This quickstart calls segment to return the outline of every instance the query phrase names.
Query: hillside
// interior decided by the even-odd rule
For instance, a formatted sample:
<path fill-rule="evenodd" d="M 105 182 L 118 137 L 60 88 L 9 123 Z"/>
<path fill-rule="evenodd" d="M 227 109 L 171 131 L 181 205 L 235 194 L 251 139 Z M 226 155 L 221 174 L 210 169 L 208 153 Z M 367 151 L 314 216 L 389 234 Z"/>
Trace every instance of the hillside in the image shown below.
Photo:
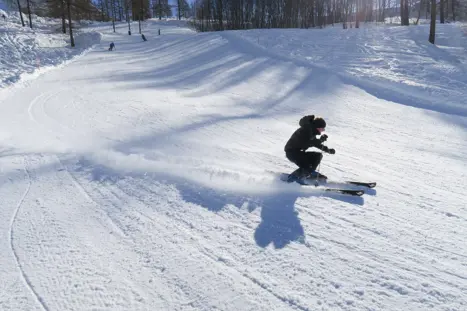
<path fill-rule="evenodd" d="M 363 29 L 283 30 L 262 30 L 195 33 L 181 22 L 148 20 L 142 27 L 148 41 L 144 43 L 139 35 L 128 36 L 125 23 L 114 33 L 109 25 L 91 25 L 82 33 L 99 34 L 99 41 L 78 56 L 26 82 L 19 80 L 0 91 L 0 252 L 0 309 L 5 311 L 34 310 L 354 310 L 466 310 L 467 211 L 464 190 L 467 185 L 467 105 L 465 37 L 459 24 L 440 25 L 438 45 L 427 44 L 427 26 L 410 27 L 370 26 Z M 282 183 L 277 175 L 296 169 L 284 156 L 283 147 L 304 114 L 322 115 L 327 121 L 328 146 L 336 149 L 336 155 L 325 154 L 319 169 L 334 181 L 354 179 L 379 183 L 360 197 L 328 193 L 318 188 Z M 6 62 L 23 72 L 25 60 Z M 117 50 L 107 51 L 110 42 L 115 42 Z"/>
<path fill-rule="evenodd" d="M 70 48 L 70 39 L 68 34 L 61 34 L 60 29 L 61 21 L 56 19 L 33 16 L 34 29 L 21 26 L 19 15 L 17 12 L 9 12 L 7 21 L 0 23 L 0 45 L 3 47 L 0 50 L 0 88 L 10 86 L 19 81 L 24 81 L 35 77 L 49 70 L 65 64 L 73 58 L 82 54 L 94 45 L 100 43 L 101 35 L 99 32 L 83 31 L 76 29 L 74 35 L 76 48 Z"/>

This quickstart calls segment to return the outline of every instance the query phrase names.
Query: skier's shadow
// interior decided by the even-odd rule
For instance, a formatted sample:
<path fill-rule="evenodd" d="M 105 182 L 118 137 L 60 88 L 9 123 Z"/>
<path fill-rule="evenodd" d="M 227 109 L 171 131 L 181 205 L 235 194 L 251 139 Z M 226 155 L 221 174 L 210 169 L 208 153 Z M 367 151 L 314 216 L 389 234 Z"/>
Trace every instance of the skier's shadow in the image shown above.
<path fill-rule="evenodd" d="M 257 208 L 261 209 L 261 221 L 254 233 L 254 238 L 257 245 L 264 248 L 272 243 L 277 250 L 285 247 L 291 242 L 296 241 L 300 243 L 305 242 L 305 232 L 300 220 L 300 215 L 296 208 L 296 202 L 298 198 L 311 199 L 306 204 L 306 208 L 312 209 L 314 200 L 319 200 L 317 193 L 307 193 L 307 191 L 280 191 L 274 194 L 252 195 L 233 193 L 211 189 L 180 180 L 176 181 L 172 179 L 184 201 L 192 203 L 203 207 L 214 212 L 219 212 L 227 205 L 232 205 L 241 208 L 246 206 L 251 213 Z M 352 204 L 363 205 L 364 201 L 362 197 L 357 197 L 346 195 L 331 193 L 320 193 L 319 196 L 323 196 Z"/>
<path fill-rule="evenodd" d="M 304 230 L 301 224 L 298 213 L 295 209 L 295 202 L 298 196 L 291 194 L 281 194 L 283 195 L 269 197 L 264 199 L 258 204 L 261 209 L 261 222 L 256 229 L 254 235 L 255 240 L 258 246 L 265 247 L 272 243 L 274 247 L 279 249 L 284 247 L 293 241 L 300 241 L 304 240 Z"/>
<path fill-rule="evenodd" d="M 271 244 L 277 249 L 285 248 L 290 242 L 296 241 L 300 243 L 305 241 L 305 232 L 300 220 L 300 215 L 295 207 L 299 198 L 309 199 L 305 207 L 313 210 L 313 203 L 322 196 L 357 205 L 363 205 L 364 201 L 362 197 L 356 197 L 331 193 L 309 193 L 305 191 L 298 190 L 282 191 L 260 195 L 250 195 L 238 193 L 230 193 L 213 189 L 184 180 L 185 179 L 162 174 L 153 175 L 149 174 L 147 178 L 149 183 L 152 179 L 163 180 L 177 186 L 176 187 L 183 200 L 203 207 L 213 212 L 219 212 L 227 205 L 232 205 L 241 208 L 247 206 L 250 212 L 254 211 L 256 207 L 260 208 L 261 221 L 253 234 L 257 245 L 264 248 Z M 135 175 L 132 177 L 143 177 L 136 174 L 122 174 L 107 166 L 94 164 L 86 159 L 80 159 L 74 171 L 88 171 L 90 179 L 94 181 L 114 183 L 128 175 Z"/>
<path fill-rule="evenodd" d="M 254 236 L 257 245 L 264 248 L 271 244 L 277 249 L 283 248 L 291 242 L 296 241 L 302 244 L 305 240 L 305 233 L 299 217 L 299 213 L 295 208 L 296 201 L 300 198 L 313 197 L 316 195 L 306 195 L 294 193 L 281 193 L 280 195 L 272 196 L 263 199 L 258 204 L 261 208 L 261 222 L 255 231 Z M 336 194 L 326 194 L 325 196 L 352 204 L 363 205 L 364 201 L 362 197 L 354 197 Z M 313 209 L 312 203 L 306 207 Z"/>
<path fill-rule="evenodd" d="M 260 195 L 251 195 L 236 193 L 229 193 L 212 189 L 179 180 L 174 184 L 176 184 L 181 196 L 183 200 L 203 207 L 214 212 L 220 212 L 227 204 L 241 208 L 247 207 L 250 212 L 260 208 L 261 221 L 254 233 L 254 238 L 257 245 L 264 248 L 272 243 L 277 250 L 285 247 L 291 242 L 296 241 L 300 243 L 305 241 L 305 232 L 300 220 L 300 215 L 296 208 L 296 202 L 298 198 L 311 199 L 306 204 L 306 208 L 312 209 L 314 200 L 319 200 L 318 194 L 298 190 L 282 191 Z M 363 205 L 364 201 L 362 197 L 354 197 L 347 195 L 328 193 L 320 193 L 319 195 L 353 204 Z"/>

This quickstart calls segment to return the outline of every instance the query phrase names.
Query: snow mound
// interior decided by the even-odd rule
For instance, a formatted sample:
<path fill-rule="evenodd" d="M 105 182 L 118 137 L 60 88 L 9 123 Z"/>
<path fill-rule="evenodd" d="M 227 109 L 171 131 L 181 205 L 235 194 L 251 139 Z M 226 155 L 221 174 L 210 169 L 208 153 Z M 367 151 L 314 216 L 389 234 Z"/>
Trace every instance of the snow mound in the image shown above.
<path fill-rule="evenodd" d="M 16 23 L 17 15 L 11 14 L 12 20 L 0 27 L 0 44 L 2 48 L 0 51 L 0 88 L 3 88 L 21 80 L 29 79 L 38 75 L 49 69 L 62 64 L 76 56 L 81 54 L 94 45 L 99 43 L 102 37 L 101 33 L 93 32 L 75 32 L 75 48 L 70 47 L 69 35 L 54 32 L 57 27 L 57 21 L 53 19 L 40 18 L 33 21 L 34 29 L 23 27 Z"/>

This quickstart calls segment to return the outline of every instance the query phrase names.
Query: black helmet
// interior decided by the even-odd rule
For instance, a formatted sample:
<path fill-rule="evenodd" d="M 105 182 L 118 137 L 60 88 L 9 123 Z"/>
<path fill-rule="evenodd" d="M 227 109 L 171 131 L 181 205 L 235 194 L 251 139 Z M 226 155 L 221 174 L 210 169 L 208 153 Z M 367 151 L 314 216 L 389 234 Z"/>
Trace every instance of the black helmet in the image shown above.
<path fill-rule="evenodd" d="M 313 120 L 312 124 L 314 128 L 324 128 L 326 127 L 326 123 L 324 119 L 322 117 L 318 117 Z"/>

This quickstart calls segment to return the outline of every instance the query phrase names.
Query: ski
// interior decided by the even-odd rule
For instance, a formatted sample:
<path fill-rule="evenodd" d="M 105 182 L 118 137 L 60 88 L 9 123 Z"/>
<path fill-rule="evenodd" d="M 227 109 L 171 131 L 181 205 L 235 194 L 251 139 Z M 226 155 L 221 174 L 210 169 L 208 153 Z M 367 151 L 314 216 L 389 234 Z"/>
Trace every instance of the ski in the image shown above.
<path fill-rule="evenodd" d="M 313 187 L 317 190 L 319 190 L 327 192 L 331 192 L 336 193 L 349 195 L 356 196 L 361 196 L 366 193 L 365 192 L 364 190 L 354 190 L 348 189 L 328 188 L 319 188 L 314 185 L 305 183 L 295 182 L 302 186 L 309 187 Z"/>
<path fill-rule="evenodd" d="M 330 192 L 355 196 L 362 196 L 366 191 L 359 189 L 346 189 L 336 188 L 332 186 L 334 185 L 338 187 L 347 185 L 362 186 L 369 188 L 373 188 L 376 186 L 376 182 L 370 182 L 348 181 L 339 182 L 337 181 L 330 181 L 326 179 L 313 179 L 309 178 L 301 181 L 296 180 L 294 182 L 304 186 L 312 187 L 316 187 L 316 190 L 320 190 Z M 288 174 L 284 173 L 280 173 L 280 180 L 287 182 Z M 318 186 L 322 186 L 319 189 Z"/>
<path fill-rule="evenodd" d="M 321 185 L 325 186 L 326 184 L 343 185 L 350 185 L 361 186 L 369 188 L 373 188 L 376 187 L 377 183 L 375 182 L 366 182 L 347 180 L 349 181 L 335 181 L 327 179 L 319 179 L 308 178 L 306 181 L 314 184 L 316 187 L 316 182 L 320 185 Z M 285 173 L 280 173 L 280 179 L 284 181 L 288 179 L 287 178 L 289 174 Z"/>
<path fill-rule="evenodd" d="M 323 185 L 338 185 L 336 186 L 345 185 L 363 186 L 362 187 L 372 188 L 376 187 L 376 182 L 369 182 L 349 181 L 341 181 L 323 180 L 318 180 L 318 184 Z M 305 179 L 309 182 L 314 182 L 316 185 L 316 179 Z"/>
<path fill-rule="evenodd" d="M 339 193 L 344 194 L 355 196 L 362 196 L 365 192 L 362 190 L 358 190 L 342 189 L 328 188 L 324 188 L 325 191 L 331 192 L 335 192 Z"/>
<path fill-rule="evenodd" d="M 366 182 L 350 181 L 344 181 L 344 183 L 348 184 L 359 185 L 357 186 L 362 186 L 370 188 L 374 188 L 375 187 L 377 183 L 375 182 Z"/>

